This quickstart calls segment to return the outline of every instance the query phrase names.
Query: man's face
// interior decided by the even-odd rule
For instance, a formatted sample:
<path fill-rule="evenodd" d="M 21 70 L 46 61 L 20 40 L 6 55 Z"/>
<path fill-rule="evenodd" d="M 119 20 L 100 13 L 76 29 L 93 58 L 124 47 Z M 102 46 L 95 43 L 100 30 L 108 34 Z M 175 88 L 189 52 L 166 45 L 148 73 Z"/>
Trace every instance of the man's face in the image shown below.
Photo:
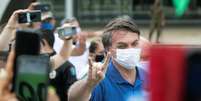
<path fill-rule="evenodd" d="M 97 40 L 96 43 L 97 44 L 96 49 L 93 50 L 95 50 L 94 53 L 90 53 L 90 56 L 94 62 L 102 62 L 103 58 L 104 60 L 105 54 L 105 53 L 103 45 L 101 41 L 102 40 Z"/>
<path fill-rule="evenodd" d="M 113 31 L 112 38 L 112 44 L 110 48 L 109 49 L 109 50 L 114 58 L 115 56 L 116 58 L 115 53 L 116 55 L 116 49 L 124 49 L 131 48 L 135 48 L 139 47 L 139 35 L 136 33 L 123 30 L 115 30 L 117 31 Z"/>

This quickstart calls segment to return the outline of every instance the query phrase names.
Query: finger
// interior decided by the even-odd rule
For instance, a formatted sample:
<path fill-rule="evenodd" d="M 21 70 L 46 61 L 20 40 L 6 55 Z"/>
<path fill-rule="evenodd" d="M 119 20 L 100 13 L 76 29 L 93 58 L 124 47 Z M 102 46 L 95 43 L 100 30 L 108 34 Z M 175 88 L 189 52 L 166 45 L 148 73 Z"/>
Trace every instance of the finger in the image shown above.
<path fill-rule="evenodd" d="M 105 75 L 102 71 L 97 71 L 97 74 L 100 80 L 104 79 Z"/>
<path fill-rule="evenodd" d="M 106 71 L 110 60 L 110 57 L 111 53 L 109 51 L 106 56 L 105 60 L 103 64 L 102 70 L 105 71 Z"/>
<path fill-rule="evenodd" d="M 96 80 L 97 78 L 97 69 L 93 64 L 92 71 L 92 80 Z"/>
<path fill-rule="evenodd" d="M 91 58 L 89 56 L 88 61 L 89 65 L 89 69 L 92 70 L 93 63 Z"/>

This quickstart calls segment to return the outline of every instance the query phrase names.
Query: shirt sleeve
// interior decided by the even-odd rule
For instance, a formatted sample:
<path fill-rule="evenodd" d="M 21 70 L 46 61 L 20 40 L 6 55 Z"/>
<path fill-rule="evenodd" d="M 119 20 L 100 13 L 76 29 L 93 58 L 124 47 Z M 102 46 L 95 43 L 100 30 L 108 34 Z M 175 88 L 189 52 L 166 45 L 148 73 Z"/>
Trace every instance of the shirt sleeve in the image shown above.
<path fill-rule="evenodd" d="M 104 101 L 104 97 L 103 99 L 104 95 L 103 90 L 103 85 L 101 83 L 97 85 L 93 90 L 91 96 L 90 101 Z"/>
<path fill-rule="evenodd" d="M 65 85 L 65 88 L 68 92 L 69 87 L 76 81 L 77 81 L 75 68 L 74 65 L 73 65 L 69 62 L 68 61 L 68 65 L 65 71 L 64 72 L 65 76 L 63 77 Z"/>

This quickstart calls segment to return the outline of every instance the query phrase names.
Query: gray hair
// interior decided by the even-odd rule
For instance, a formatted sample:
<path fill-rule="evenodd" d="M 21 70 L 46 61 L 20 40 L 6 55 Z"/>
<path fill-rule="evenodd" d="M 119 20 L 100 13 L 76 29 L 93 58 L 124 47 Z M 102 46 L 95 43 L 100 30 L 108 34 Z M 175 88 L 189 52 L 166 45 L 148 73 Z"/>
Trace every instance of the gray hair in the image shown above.
<path fill-rule="evenodd" d="M 131 32 L 137 33 L 140 37 L 140 32 L 137 25 L 136 24 L 132 18 L 128 16 L 122 16 L 118 17 L 110 21 L 105 27 L 105 29 L 102 36 L 102 42 L 105 49 L 108 50 L 108 49 L 112 44 L 112 34 L 114 33 L 111 33 L 115 30 L 125 30 Z"/>

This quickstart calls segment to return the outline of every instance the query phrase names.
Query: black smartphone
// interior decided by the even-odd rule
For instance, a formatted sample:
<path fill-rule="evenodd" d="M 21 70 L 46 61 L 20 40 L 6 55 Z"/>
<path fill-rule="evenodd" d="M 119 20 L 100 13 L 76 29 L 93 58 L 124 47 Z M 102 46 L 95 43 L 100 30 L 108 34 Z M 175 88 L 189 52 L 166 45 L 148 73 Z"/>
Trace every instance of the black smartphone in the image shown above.
<path fill-rule="evenodd" d="M 188 51 L 187 57 L 187 61 L 186 78 L 186 83 L 183 83 L 186 85 L 185 89 L 186 91 L 186 95 L 184 95 L 184 100 L 182 101 L 201 101 L 201 77 L 200 79 L 201 75 L 201 49 L 192 49 Z"/>
<path fill-rule="evenodd" d="M 41 20 L 41 11 L 39 10 L 32 10 L 34 11 L 19 13 L 18 16 L 18 22 L 21 23 L 27 23 L 36 22 L 40 22 Z"/>
<path fill-rule="evenodd" d="M 14 91 L 15 87 L 15 81 L 17 73 L 18 72 L 16 72 L 18 68 L 16 66 L 16 58 L 17 60 L 18 56 L 23 55 L 39 55 L 40 53 L 40 32 L 39 32 L 35 30 L 28 29 L 24 30 L 20 30 L 16 31 L 15 49 L 15 55 L 16 53 L 14 64 L 14 74 L 12 82 L 13 81 L 12 91 Z"/>
<path fill-rule="evenodd" d="M 77 27 L 65 27 L 63 28 L 57 28 L 57 31 L 60 38 L 65 38 L 67 36 L 71 36 L 76 34 L 77 33 L 76 28 Z"/>
<path fill-rule="evenodd" d="M 34 10 L 40 10 L 42 12 L 46 12 L 51 11 L 51 6 L 48 4 L 39 4 L 34 6 Z"/>
<path fill-rule="evenodd" d="M 16 67 L 18 68 L 16 72 L 16 81 L 15 85 L 16 85 L 15 89 L 15 93 L 16 95 L 20 101 L 46 101 L 47 99 L 47 93 L 49 68 L 49 59 L 48 55 L 22 55 L 17 57 Z"/>
<path fill-rule="evenodd" d="M 5 68 L 6 63 L 8 55 L 8 51 L 0 51 L 0 68 Z"/>

